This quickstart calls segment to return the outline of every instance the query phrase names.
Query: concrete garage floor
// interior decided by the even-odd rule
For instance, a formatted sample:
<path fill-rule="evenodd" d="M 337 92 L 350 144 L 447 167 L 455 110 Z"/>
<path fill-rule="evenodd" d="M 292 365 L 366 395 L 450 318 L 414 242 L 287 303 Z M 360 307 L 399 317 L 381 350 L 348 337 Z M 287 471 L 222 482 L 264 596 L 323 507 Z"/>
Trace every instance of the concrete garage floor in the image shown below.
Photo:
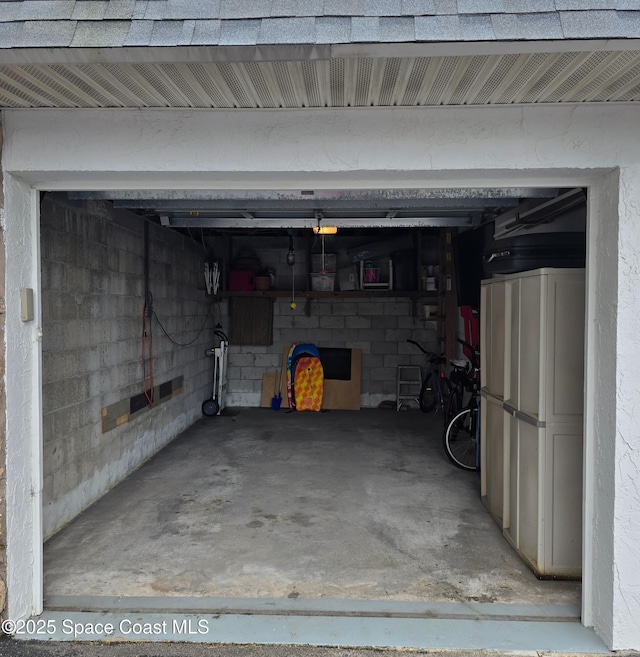
<path fill-rule="evenodd" d="M 538 581 L 511 548 L 479 499 L 480 476 L 459 470 L 449 463 L 441 447 L 440 418 L 414 411 L 373 410 L 296 413 L 266 409 L 241 409 L 219 418 L 203 418 L 44 545 L 45 601 L 53 596 L 167 596 L 424 601 L 466 601 L 529 604 L 580 604 L 580 582 Z"/>

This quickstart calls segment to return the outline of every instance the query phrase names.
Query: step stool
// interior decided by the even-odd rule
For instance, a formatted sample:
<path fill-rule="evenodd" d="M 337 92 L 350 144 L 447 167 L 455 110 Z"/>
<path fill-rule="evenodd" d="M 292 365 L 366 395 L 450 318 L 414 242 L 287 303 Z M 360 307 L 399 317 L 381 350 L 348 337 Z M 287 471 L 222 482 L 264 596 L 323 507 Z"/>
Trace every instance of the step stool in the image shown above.
<path fill-rule="evenodd" d="M 409 400 L 418 401 L 422 383 L 421 368 L 418 366 L 397 366 L 397 389 L 396 410 L 399 411 L 402 406 L 403 400 Z"/>

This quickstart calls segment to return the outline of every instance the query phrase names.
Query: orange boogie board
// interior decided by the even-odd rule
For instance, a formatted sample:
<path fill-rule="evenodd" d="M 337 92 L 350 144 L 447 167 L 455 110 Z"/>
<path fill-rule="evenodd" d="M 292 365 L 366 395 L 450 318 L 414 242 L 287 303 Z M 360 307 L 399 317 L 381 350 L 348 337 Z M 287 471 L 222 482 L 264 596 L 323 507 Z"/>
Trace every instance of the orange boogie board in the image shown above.
<path fill-rule="evenodd" d="M 324 379 L 323 367 L 319 358 L 312 356 L 303 356 L 298 361 L 294 375 L 295 407 L 297 411 L 320 411 L 322 406 Z"/>

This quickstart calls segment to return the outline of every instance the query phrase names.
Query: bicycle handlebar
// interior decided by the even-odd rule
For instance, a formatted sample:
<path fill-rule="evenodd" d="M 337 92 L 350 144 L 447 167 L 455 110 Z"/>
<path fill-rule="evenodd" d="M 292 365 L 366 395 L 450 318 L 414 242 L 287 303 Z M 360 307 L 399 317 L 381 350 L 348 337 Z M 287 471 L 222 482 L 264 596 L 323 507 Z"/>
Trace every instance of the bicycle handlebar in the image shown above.
<path fill-rule="evenodd" d="M 474 368 L 479 369 L 479 365 L 478 365 L 480 353 L 477 347 L 475 347 L 469 343 L 462 339 L 457 338 L 457 342 L 461 344 L 470 350 L 472 355 L 471 363 Z M 419 343 L 410 339 L 405 340 L 414 345 L 420 349 L 427 357 L 432 357 L 436 355 L 435 353 L 426 351 Z"/>
<path fill-rule="evenodd" d="M 470 350 L 472 355 L 471 360 L 473 368 L 479 368 L 478 362 L 480 354 L 479 348 L 474 346 L 462 339 L 456 338 L 458 343 L 459 343 Z"/>
<path fill-rule="evenodd" d="M 429 356 L 431 355 L 430 352 L 426 351 L 419 343 L 413 340 L 409 339 L 406 340 L 406 341 L 414 345 L 420 349 L 425 355 Z"/>

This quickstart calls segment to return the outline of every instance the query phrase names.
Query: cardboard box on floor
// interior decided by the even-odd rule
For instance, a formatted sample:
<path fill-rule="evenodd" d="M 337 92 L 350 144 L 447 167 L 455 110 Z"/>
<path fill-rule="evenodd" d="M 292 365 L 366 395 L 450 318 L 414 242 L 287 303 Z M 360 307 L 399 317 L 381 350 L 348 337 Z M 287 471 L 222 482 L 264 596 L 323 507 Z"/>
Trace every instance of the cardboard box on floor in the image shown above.
<path fill-rule="evenodd" d="M 271 407 L 272 400 L 275 395 L 277 395 L 278 389 L 278 380 L 279 372 L 268 372 L 263 374 L 261 397 L 261 407 Z"/>
<path fill-rule="evenodd" d="M 361 378 L 361 367 L 362 355 L 360 349 L 351 349 L 351 378 L 347 380 L 329 379 L 324 380 L 323 398 L 322 409 L 330 410 L 360 410 Z M 281 368 L 285 374 L 282 378 L 281 391 L 283 408 L 288 407 L 287 396 L 286 370 L 289 347 L 284 347 Z"/>

